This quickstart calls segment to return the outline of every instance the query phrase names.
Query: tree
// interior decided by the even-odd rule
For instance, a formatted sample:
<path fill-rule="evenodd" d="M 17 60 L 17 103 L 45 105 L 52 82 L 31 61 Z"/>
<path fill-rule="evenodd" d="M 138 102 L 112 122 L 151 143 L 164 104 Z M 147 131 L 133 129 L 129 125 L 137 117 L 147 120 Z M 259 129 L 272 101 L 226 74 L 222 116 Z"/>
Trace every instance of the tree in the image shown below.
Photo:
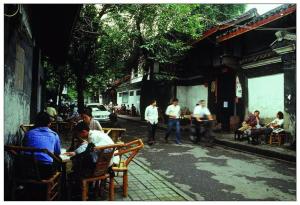
<path fill-rule="evenodd" d="M 240 4 L 236 5 L 232 4 L 220 5 L 198 4 L 151 4 L 147 5 L 143 4 L 131 4 L 127 5 L 118 5 L 114 7 L 108 15 L 108 19 L 115 28 L 114 32 L 123 34 L 115 34 L 115 36 L 121 35 L 123 39 L 127 39 L 130 49 L 124 50 L 124 58 L 120 58 L 126 62 L 123 63 L 125 71 L 132 68 L 136 68 L 139 60 L 142 56 L 144 60 L 144 67 L 145 71 L 150 70 L 150 78 L 151 80 L 153 71 L 151 66 L 154 61 L 161 63 L 176 63 L 191 48 L 190 43 L 200 37 L 206 28 L 221 21 L 229 19 L 240 14 L 244 11 L 245 6 Z M 124 42 L 117 41 L 120 47 L 124 47 Z"/>
<path fill-rule="evenodd" d="M 73 82 L 74 76 L 68 64 L 67 64 L 63 66 L 59 66 L 54 64 L 47 58 L 43 58 L 42 61 L 43 66 L 45 70 L 45 74 L 46 84 L 46 88 L 49 90 L 54 90 L 58 97 L 58 106 L 61 106 L 63 88 Z"/>
<path fill-rule="evenodd" d="M 74 29 L 73 36 L 71 43 L 69 57 L 69 63 L 76 77 L 76 81 L 77 99 L 79 109 L 83 109 L 84 105 L 84 91 L 86 90 L 87 82 L 86 77 L 96 72 L 96 53 L 98 42 L 98 36 L 104 34 L 101 31 L 101 25 L 99 20 L 105 13 L 110 6 L 111 5 L 106 5 L 102 6 L 100 12 L 98 10 L 94 5 L 84 5 L 80 14 L 79 19 Z"/>
<path fill-rule="evenodd" d="M 79 108 L 83 108 L 84 98 L 84 90 L 93 93 L 99 89 L 105 89 L 112 81 L 130 73 L 131 69 L 138 69 L 142 64 L 145 71 L 150 71 L 150 79 L 153 80 L 153 62 L 158 62 L 164 64 L 175 64 L 191 47 L 191 42 L 200 37 L 203 31 L 208 27 L 219 22 L 236 16 L 244 11 L 244 5 L 233 5 L 229 4 L 223 5 L 195 4 L 127 4 L 113 5 L 105 4 L 103 5 L 87 5 L 83 6 L 79 19 L 75 27 L 70 48 L 69 63 L 72 70 L 76 77 L 76 88 Z"/>

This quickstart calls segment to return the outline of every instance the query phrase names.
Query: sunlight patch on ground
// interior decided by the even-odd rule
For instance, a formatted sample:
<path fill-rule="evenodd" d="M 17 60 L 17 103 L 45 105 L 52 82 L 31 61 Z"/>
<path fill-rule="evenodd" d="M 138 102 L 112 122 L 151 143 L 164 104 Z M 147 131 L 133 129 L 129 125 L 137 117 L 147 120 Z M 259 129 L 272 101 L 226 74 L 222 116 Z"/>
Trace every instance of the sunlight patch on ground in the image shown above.
<path fill-rule="evenodd" d="M 275 163 L 267 159 L 263 160 L 259 159 L 251 160 L 247 161 L 228 157 L 223 155 L 219 156 L 212 156 L 208 155 L 208 150 L 197 147 L 181 154 L 190 154 L 199 160 L 195 165 L 197 169 L 207 171 L 213 174 L 212 178 L 223 184 L 234 186 L 234 190 L 228 192 L 242 195 L 248 199 L 261 199 L 274 198 L 280 200 L 296 200 L 295 195 L 293 191 L 287 190 L 287 194 L 278 189 L 267 184 L 267 181 L 271 181 L 275 179 L 286 181 L 293 183 L 295 182 L 294 177 L 285 175 L 277 172 L 272 171 L 270 165 Z M 219 163 L 212 161 L 207 162 L 209 158 L 214 159 L 224 160 L 226 163 Z"/>

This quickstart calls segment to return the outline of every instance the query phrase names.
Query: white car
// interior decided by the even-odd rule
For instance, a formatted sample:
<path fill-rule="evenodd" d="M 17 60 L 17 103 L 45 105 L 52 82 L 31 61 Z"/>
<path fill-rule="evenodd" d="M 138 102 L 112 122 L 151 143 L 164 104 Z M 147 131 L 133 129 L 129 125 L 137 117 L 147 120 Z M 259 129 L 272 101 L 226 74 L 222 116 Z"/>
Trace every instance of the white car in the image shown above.
<path fill-rule="evenodd" d="M 105 107 L 105 106 L 98 103 L 90 103 L 85 106 L 92 108 L 90 109 L 92 109 L 92 113 L 93 119 L 94 119 L 101 122 L 107 122 L 109 121 L 109 117 L 110 113 Z"/>

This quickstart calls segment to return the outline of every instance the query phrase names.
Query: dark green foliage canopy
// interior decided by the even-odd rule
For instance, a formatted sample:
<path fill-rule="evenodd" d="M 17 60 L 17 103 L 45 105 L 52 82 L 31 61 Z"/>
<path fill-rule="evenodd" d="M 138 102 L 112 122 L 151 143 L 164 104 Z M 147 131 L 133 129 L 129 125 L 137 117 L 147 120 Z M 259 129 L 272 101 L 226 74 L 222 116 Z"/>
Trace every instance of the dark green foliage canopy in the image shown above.
<path fill-rule="evenodd" d="M 86 91 L 93 93 L 99 89 L 104 90 L 112 81 L 126 75 L 130 74 L 131 69 L 137 69 L 139 64 L 143 64 L 146 71 L 150 62 L 168 63 L 175 64 L 191 47 L 191 42 L 201 37 L 202 33 L 208 28 L 222 21 L 230 19 L 244 12 L 245 8 L 245 4 L 99 4 L 97 5 L 84 5 L 74 31 L 70 48 L 70 56 L 69 60 L 70 68 L 77 77 L 72 80 L 79 81 L 83 81 L 80 85 Z M 83 92 L 78 90 L 78 82 L 77 85 L 77 92 Z M 140 62 L 142 58 L 144 62 Z"/>

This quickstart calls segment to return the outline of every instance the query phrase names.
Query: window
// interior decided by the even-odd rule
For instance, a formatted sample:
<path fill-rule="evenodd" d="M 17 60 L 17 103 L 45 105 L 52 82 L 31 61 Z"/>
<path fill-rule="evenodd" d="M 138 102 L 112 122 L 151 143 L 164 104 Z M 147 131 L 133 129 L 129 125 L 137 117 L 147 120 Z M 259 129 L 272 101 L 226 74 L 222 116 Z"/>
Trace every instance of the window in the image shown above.
<path fill-rule="evenodd" d="M 134 91 L 130 91 L 130 96 L 133 96 L 134 95 Z"/>
<path fill-rule="evenodd" d="M 137 96 L 139 96 L 141 91 L 139 90 L 137 90 L 136 93 Z"/>
<path fill-rule="evenodd" d="M 119 97 L 122 97 L 122 93 L 119 93 Z"/>

